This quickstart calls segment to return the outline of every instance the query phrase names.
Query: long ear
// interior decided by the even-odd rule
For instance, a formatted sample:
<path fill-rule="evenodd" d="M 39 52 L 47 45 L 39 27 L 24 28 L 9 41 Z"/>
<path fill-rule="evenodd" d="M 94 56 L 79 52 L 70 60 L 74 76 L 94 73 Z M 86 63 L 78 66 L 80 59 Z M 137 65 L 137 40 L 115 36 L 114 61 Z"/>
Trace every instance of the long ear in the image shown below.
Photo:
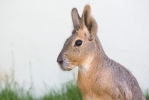
<path fill-rule="evenodd" d="M 80 27 L 80 17 L 76 8 L 73 8 L 71 13 L 73 25 L 74 29 L 79 29 Z"/>
<path fill-rule="evenodd" d="M 87 27 L 87 28 L 91 35 L 92 36 L 96 35 L 98 27 L 98 26 L 95 20 L 92 16 L 91 13 L 91 9 L 89 5 L 86 5 L 84 8 L 83 13 L 81 19 L 81 27 L 83 30 L 83 27 Z"/>

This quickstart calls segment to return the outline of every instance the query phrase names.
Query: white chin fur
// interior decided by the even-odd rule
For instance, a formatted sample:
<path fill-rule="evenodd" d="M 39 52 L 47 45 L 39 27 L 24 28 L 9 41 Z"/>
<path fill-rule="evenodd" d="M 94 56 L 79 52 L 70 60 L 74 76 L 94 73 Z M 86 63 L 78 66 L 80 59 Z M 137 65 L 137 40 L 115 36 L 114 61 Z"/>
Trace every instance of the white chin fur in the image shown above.
<path fill-rule="evenodd" d="M 73 65 L 66 60 L 65 59 L 62 65 L 60 65 L 60 66 L 63 71 L 69 71 L 76 67 L 77 66 Z"/>

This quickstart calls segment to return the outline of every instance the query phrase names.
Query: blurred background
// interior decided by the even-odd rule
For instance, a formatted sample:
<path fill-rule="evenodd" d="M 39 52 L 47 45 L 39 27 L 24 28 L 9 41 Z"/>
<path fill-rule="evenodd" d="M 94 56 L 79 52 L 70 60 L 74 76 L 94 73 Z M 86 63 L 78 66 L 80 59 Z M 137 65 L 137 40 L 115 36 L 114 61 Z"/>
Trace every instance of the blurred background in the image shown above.
<path fill-rule="evenodd" d="M 144 91 L 149 88 L 149 0 L 81 0 L 83 1 L 75 0 L 12 0 L 0 0 L 0 82 L 4 83 L 13 78 L 15 82 L 26 89 L 28 89 L 32 86 L 34 89 L 34 94 L 39 96 L 43 94 L 47 85 L 50 88 L 60 88 L 62 84 L 74 79 L 74 77 L 77 78 L 77 67 L 71 71 L 62 71 L 59 67 L 56 61 L 58 55 L 62 48 L 65 41 L 71 34 L 73 27 L 72 28 L 71 12 L 72 8 L 76 7 L 81 15 L 84 7 L 86 4 L 90 4 L 92 10 L 92 14 L 96 20 L 98 24 L 98 36 L 107 55 L 112 59 L 120 63 L 130 70 L 137 79 L 141 87 Z"/>

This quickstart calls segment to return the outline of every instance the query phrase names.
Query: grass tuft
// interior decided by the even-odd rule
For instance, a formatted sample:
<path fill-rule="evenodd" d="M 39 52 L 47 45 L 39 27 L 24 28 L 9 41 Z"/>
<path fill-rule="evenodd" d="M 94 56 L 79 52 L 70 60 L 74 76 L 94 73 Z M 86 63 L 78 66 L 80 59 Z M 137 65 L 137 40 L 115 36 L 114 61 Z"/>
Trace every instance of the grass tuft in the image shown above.
<path fill-rule="evenodd" d="M 51 91 L 46 95 L 41 98 L 41 100 L 82 100 L 82 96 L 77 86 L 75 85 L 77 84 L 73 84 L 75 83 L 71 81 L 62 86 L 62 89 L 58 91 L 54 90 Z"/>
<path fill-rule="evenodd" d="M 25 91 L 24 89 L 20 87 L 12 81 L 9 83 L 5 84 L 5 86 L 3 89 L 1 86 L 0 91 L 0 100 L 36 100 L 32 98 L 34 97 L 30 94 L 30 92 L 29 91 Z"/>
<path fill-rule="evenodd" d="M 148 89 L 145 93 L 146 99 L 147 100 L 149 100 L 149 91 Z"/>

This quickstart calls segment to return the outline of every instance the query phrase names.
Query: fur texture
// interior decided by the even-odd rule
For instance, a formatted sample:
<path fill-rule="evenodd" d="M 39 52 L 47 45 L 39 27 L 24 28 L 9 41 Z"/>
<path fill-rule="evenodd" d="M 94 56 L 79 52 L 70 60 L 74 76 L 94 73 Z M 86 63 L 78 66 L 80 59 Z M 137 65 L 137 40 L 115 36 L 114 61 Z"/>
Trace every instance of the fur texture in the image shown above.
<path fill-rule="evenodd" d="M 63 70 L 70 70 L 77 66 L 79 67 L 78 76 L 78 81 L 77 79 L 78 86 L 83 96 L 83 100 L 145 100 L 143 93 L 140 88 L 136 79 L 132 74 L 132 73 L 118 63 L 110 59 L 105 53 L 98 38 L 96 34 L 97 32 L 98 27 L 96 22 L 94 18 L 92 17 L 91 13 L 91 9 L 89 5 L 85 5 L 81 19 L 76 8 L 72 9 L 72 20 L 74 28 L 74 29 L 71 36 L 67 39 L 61 52 L 58 57 L 57 61 Z M 77 40 L 81 40 L 82 41 L 82 45 L 80 46 L 76 46 L 75 44 Z"/>

